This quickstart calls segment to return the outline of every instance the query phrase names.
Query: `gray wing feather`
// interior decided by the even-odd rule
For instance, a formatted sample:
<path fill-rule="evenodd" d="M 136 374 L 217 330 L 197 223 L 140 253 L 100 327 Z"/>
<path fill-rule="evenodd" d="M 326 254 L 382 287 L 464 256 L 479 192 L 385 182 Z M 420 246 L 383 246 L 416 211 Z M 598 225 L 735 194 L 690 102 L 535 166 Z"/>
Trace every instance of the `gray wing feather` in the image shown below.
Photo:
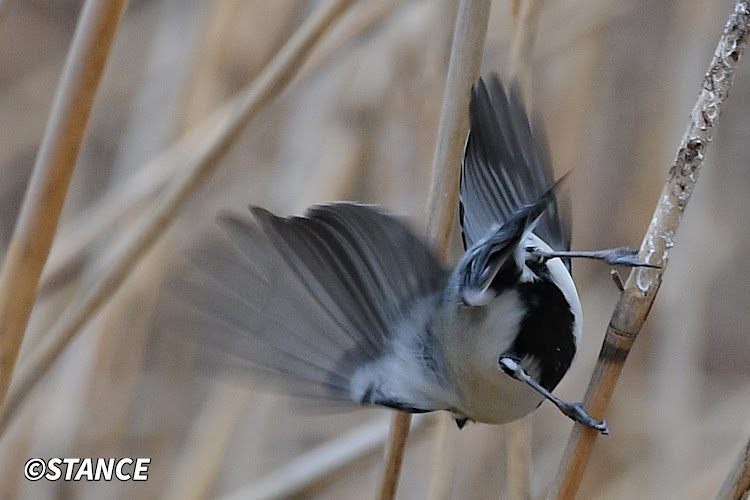
<path fill-rule="evenodd" d="M 546 142 L 539 127 L 532 127 L 523 105 L 519 90 L 515 85 L 507 93 L 497 75 L 492 75 L 486 83 L 482 78 L 472 90 L 470 106 L 470 131 L 466 147 L 461 177 L 460 218 L 465 247 L 469 248 L 477 241 L 488 235 L 494 226 L 501 225 L 524 207 L 539 200 L 554 183 L 553 174 L 547 155 Z M 533 231 L 555 250 L 570 250 L 570 219 L 563 209 L 564 200 L 560 200 L 558 196 L 539 219 Z"/>
<path fill-rule="evenodd" d="M 368 206 L 348 203 L 314 206 L 302 217 L 281 218 L 259 207 L 251 207 L 250 215 L 224 214 L 219 217 L 224 233 L 206 238 L 191 252 L 189 262 L 171 288 L 168 323 L 178 334 L 194 336 L 201 344 L 201 362 L 208 367 L 244 373 L 282 387 L 295 395 L 344 401 L 350 399 L 349 382 L 355 369 L 388 353 L 389 339 L 398 323 L 407 320 L 412 306 L 423 298 L 436 294 L 444 286 L 446 271 L 427 246 L 399 221 Z"/>
<path fill-rule="evenodd" d="M 555 197 L 567 175 L 565 175 L 535 202 L 524 206 L 517 211 L 500 226 L 489 232 L 487 237 L 468 250 L 460 262 L 458 268 L 464 268 L 462 286 L 463 290 L 476 291 L 486 291 L 502 268 L 518 265 L 511 257 L 525 236 L 554 201 Z"/>

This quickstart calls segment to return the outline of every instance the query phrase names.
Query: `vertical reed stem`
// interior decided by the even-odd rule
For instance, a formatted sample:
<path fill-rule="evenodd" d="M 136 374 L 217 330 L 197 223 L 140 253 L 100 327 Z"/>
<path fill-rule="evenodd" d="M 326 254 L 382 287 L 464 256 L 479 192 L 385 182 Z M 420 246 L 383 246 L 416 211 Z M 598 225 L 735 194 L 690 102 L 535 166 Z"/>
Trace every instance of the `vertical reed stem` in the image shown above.
<path fill-rule="evenodd" d="M 625 361 L 635 340 L 643 325 L 656 297 L 680 221 L 695 186 L 707 148 L 713 138 L 713 133 L 725 103 L 742 53 L 747 43 L 750 17 L 750 2 L 743 0 L 737 2 L 728 20 L 700 89 L 698 99 L 691 114 L 691 120 L 682 140 L 640 250 L 640 258 L 662 269 L 639 268 L 631 272 L 608 326 L 604 340 L 583 404 L 594 418 L 600 419 L 604 416 Z M 575 424 L 548 498 L 565 499 L 574 498 L 590 458 L 598 432 L 579 424 Z"/>
<path fill-rule="evenodd" d="M 185 159 L 185 165 L 155 204 L 152 211 L 124 238 L 114 262 L 90 289 L 80 305 L 67 309 L 19 369 L 18 382 L 14 383 L 0 415 L 0 435 L 7 429 L 8 423 L 28 394 L 80 330 L 116 291 L 145 253 L 175 218 L 180 207 L 218 164 L 220 158 L 240 133 L 244 125 L 268 102 L 285 88 L 296 75 L 303 62 L 327 30 L 352 4 L 354 0 L 331 0 L 316 11 L 298 30 L 268 65 L 246 92 L 235 101 L 211 136 L 195 138 L 200 143 L 191 157 Z"/>
<path fill-rule="evenodd" d="M 460 171 L 464 145 L 469 129 L 468 112 L 471 88 L 478 78 L 492 0 L 461 0 L 458 9 L 442 109 L 432 169 L 433 174 L 427 216 L 427 233 L 429 239 L 444 260 L 448 256 L 455 212 L 458 198 Z M 386 465 L 379 496 L 380 500 L 389 500 L 395 497 L 411 418 L 410 414 L 398 412 L 393 416 L 389 440 L 386 450 Z M 447 473 L 443 469 L 438 473 Z"/>
<path fill-rule="evenodd" d="M 750 494 L 750 440 L 747 440 L 744 444 L 733 465 L 723 483 L 716 497 L 716 500 L 736 500 L 747 499 Z"/>
<path fill-rule="evenodd" d="M 36 298 L 39 279 L 47 258 L 55 234 L 61 211 L 83 139 L 96 93 L 125 4 L 125 0 L 88 0 L 84 5 L 65 64 L 42 141 L 0 276 L 0 402 L 4 401 L 28 321 Z"/>

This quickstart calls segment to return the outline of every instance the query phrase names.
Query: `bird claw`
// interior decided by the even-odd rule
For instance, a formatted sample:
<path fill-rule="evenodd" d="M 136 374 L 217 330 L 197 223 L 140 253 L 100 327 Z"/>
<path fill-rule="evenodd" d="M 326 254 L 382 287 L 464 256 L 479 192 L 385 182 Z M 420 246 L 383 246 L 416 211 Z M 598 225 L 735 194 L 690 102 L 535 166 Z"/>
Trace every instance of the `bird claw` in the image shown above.
<path fill-rule="evenodd" d="M 621 247 L 605 251 L 603 258 L 603 260 L 610 265 L 618 265 L 632 267 L 636 267 L 659 268 L 660 266 L 655 265 L 642 261 L 638 259 L 638 249 L 625 247 Z"/>
<path fill-rule="evenodd" d="M 605 420 L 598 421 L 588 414 L 580 403 L 567 403 L 564 407 L 560 407 L 560 410 L 567 416 L 573 420 L 593 429 L 600 431 L 604 435 L 609 435 L 609 429 Z"/>
<path fill-rule="evenodd" d="M 575 421 L 583 424 L 591 428 L 598 430 L 605 435 L 609 434 L 608 426 L 604 420 L 600 422 L 593 418 L 586 412 L 581 403 L 573 403 L 559 399 L 543 387 L 526 373 L 519 360 L 513 356 L 506 355 L 499 358 L 499 367 L 503 372 L 517 380 L 524 382 L 530 386 L 549 400 L 565 415 Z"/>
<path fill-rule="evenodd" d="M 661 268 L 661 266 L 655 265 L 638 259 L 638 249 L 627 247 L 622 247 L 593 251 L 546 251 L 534 246 L 529 246 L 525 248 L 528 255 L 527 260 L 533 259 L 539 262 L 544 262 L 549 259 L 554 258 L 586 258 L 600 260 L 613 266 L 618 265 L 632 267 Z"/>

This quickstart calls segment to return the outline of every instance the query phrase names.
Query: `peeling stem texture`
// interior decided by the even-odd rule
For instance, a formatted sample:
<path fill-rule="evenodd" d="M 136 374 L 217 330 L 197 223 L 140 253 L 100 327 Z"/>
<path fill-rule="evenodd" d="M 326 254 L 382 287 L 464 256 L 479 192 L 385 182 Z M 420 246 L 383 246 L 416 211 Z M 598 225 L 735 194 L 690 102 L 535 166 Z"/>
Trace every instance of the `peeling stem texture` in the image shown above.
<path fill-rule="evenodd" d="M 691 119 L 672 165 L 649 227 L 640 247 L 640 258 L 661 269 L 637 268 L 631 272 L 606 332 L 602 348 L 584 400 L 584 405 L 594 418 L 600 419 L 604 417 L 625 360 L 651 308 L 658 291 L 679 224 L 703 163 L 705 152 L 713 137 L 713 133 L 734 78 L 741 55 L 747 43 L 750 6 L 748 1 L 738 1 L 726 24 L 710 65 L 701 85 L 699 96 L 691 114 Z M 569 439 L 561 464 L 547 498 L 564 499 L 574 498 L 591 455 L 598 432 L 576 423 Z"/>
<path fill-rule="evenodd" d="M 0 401 L 4 401 L 30 315 L 36 298 L 38 283 L 56 231 L 61 211 L 83 139 L 94 100 L 125 4 L 125 0 L 88 0 L 84 6 L 68 54 L 30 180 L 0 276 Z"/>
<path fill-rule="evenodd" d="M 258 77 L 248 91 L 227 114 L 224 121 L 211 136 L 200 138 L 202 146 L 193 157 L 186 158 L 184 167 L 156 201 L 153 209 L 124 239 L 112 264 L 88 292 L 80 304 L 66 310 L 19 369 L 0 416 L 0 436 L 6 430 L 12 417 L 26 397 L 80 330 L 111 297 L 150 247 L 176 217 L 180 207 L 218 164 L 221 157 L 239 135 L 244 125 L 268 102 L 286 88 L 319 40 L 353 2 L 353 0 L 332 0 L 319 8 L 303 24 Z"/>
<path fill-rule="evenodd" d="M 716 497 L 716 500 L 736 500 L 747 499 L 750 494 L 750 438 L 744 444 L 731 469 L 723 483 Z"/>
<path fill-rule="evenodd" d="M 458 7 L 447 78 L 432 168 L 432 181 L 427 211 L 427 236 L 443 259 L 448 258 L 454 218 L 458 199 L 460 169 L 464 147 L 469 128 L 468 111 L 471 89 L 479 74 L 492 0 L 461 0 Z M 388 444 L 386 448 L 385 468 L 379 495 L 380 500 L 389 500 L 395 497 L 411 418 L 410 414 L 398 412 L 393 416 Z"/>

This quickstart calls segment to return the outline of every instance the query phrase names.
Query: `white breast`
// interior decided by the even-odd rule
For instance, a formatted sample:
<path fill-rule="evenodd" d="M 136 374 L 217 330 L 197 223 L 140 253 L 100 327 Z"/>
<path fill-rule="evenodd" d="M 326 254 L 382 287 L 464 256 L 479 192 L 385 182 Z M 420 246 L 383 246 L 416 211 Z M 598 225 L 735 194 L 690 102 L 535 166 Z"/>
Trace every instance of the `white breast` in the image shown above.
<path fill-rule="evenodd" d="M 498 364 L 499 356 L 510 348 L 518 334 L 525 311 L 517 292 L 513 290 L 507 290 L 493 300 L 488 307 L 459 307 L 451 325 L 446 322 L 446 334 L 442 336 L 447 362 L 456 391 L 455 407 L 461 413 L 473 420 L 494 424 L 504 423 L 523 417 L 538 407 L 544 397 L 527 385 L 512 378 L 500 370 Z M 560 259 L 553 259 L 547 262 L 552 279 L 561 290 L 569 304 L 574 317 L 573 332 L 577 346 L 580 339 L 582 311 L 575 285 L 567 269 Z M 542 240 L 532 234 L 527 239 L 529 245 L 534 245 L 547 250 L 551 249 Z M 530 375 L 537 376 L 540 371 L 533 366 L 526 366 Z"/>
<path fill-rule="evenodd" d="M 510 289 L 494 299 L 490 307 L 460 307 L 451 321 L 444 326 L 454 333 L 443 336 L 443 346 L 451 381 L 455 389 L 454 400 L 449 403 L 458 412 L 473 420 L 489 423 L 504 423 L 521 417 L 536 408 L 542 399 L 533 391 L 529 391 L 525 385 L 513 379 L 498 369 L 499 355 L 510 348 L 518 333 L 521 321 L 525 313 L 517 292 Z"/>

